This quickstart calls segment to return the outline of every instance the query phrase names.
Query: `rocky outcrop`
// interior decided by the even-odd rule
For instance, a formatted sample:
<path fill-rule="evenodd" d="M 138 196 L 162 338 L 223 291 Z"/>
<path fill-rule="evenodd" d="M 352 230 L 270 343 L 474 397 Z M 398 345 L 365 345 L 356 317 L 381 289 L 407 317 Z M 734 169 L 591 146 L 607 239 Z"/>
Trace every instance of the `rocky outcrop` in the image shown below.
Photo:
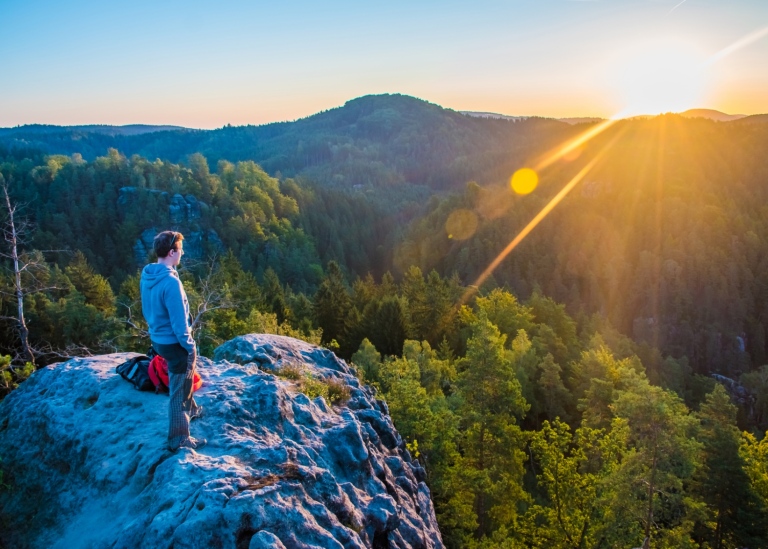
<path fill-rule="evenodd" d="M 194 222 L 202 217 L 202 210 L 208 206 L 197 200 L 195 196 L 190 194 L 183 196 L 177 193 L 172 198 L 169 207 L 169 213 L 172 224 L 177 225 Z"/>
<path fill-rule="evenodd" d="M 185 234 L 185 249 L 188 259 L 202 260 L 208 254 L 215 251 L 221 252 L 224 248 L 223 243 L 215 230 L 202 228 L 200 222 L 209 209 L 207 204 L 198 200 L 193 194 L 184 195 L 178 194 L 171 195 L 167 192 L 130 186 L 120 188 L 118 198 L 118 212 L 123 220 L 133 209 L 142 207 L 142 198 L 151 197 L 149 202 L 161 204 L 163 210 L 167 207 L 167 218 L 155 220 L 159 225 L 169 224 L 161 230 L 169 229 L 177 230 Z M 154 237 L 160 229 L 153 227 L 144 230 L 136 240 L 133 247 L 133 255 L 137 266 L 143 266 L 147 261 L 152 251 Z"/>
<path fill-rule="evenodd" d="M 131 208 L 136 207 L 141 193 L 149 193 L 156 200 L 162 201 L 162 203 L 167 204 L 169 200 L 169 193 L 167 192 L 154 189 L 147 189 L 130 186 L 119 188 L 117 205 L 119 214 L 124 218 Z"/>
<path fill-rule="evenodd" d="M 137 392 L 114 372 L 115 366 L 134 355 L 127 353 L 71 360 L 38 371 L 0 404 L 0 462 L 8 488 L 0 488 L 0 544 L 9 547 L 66 547 L 283 548 L 443 547 L 422 468 L 410 458 L 381 401 L 377 401 L 371 389 L 360 384 L 350 367 L 329 351 L 290 338 L 249 334 L 231 341 L 216 350 L 215 360 L 200 359 L 204 385 L 195 398 L 205 407 L 205 417 L 193 423 L 192 435 L 209 439 L 201 450 L 182 449 L 175 455 L 165 449 L 168 398 L 163 395 Z M 300 391 L 302 378 L 347 389 L 346 401 L 331 405 L 323 396 L 311 398 Z"/>
<path fill-rule="evenodd" d="M 192 194 L 182 195 L 178 193 L 171 196 L 168 192 L 152 189 L 146 189 L 129 186 L 120 188 L 117 201 L 119 214 L 123 217 L 129 213 L 131 208 L 140 207 L 140 196 L 150 195 L 153 201 L 159 201 L 163 206 L 168 208 L 168 215 L 171 223 L 175 225 L 188 225 L 202 218 L 203 214 L 209 210 L 209 206 L 205 203 L 200 201 Z"/>
<path fill-rule="evenodd" d="M 184 235 L 184 252 L 188 259 L 202 260 L 206 255 L 206 251 L 220 251 L 224 249 L 224 245 L 216 231 L 212 229 L 205 230 L 193 230 L 191 231 L 178 228 Z M 134 258 L 137 266 L 144 266 L 150 258 L 153 247 L 154 238 L 160 230 L 156 228 L 150 228 L 143 231 L 140 236 L 136 241 L 133 247 Z"/>

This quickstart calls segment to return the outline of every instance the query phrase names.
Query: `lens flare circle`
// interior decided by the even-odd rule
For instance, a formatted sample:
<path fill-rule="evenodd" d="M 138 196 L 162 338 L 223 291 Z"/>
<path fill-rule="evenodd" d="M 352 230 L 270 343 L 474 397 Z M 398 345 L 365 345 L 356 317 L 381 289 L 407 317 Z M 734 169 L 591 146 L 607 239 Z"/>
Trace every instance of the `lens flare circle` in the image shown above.
<path fill-rule="evenodd" d="M 445 223 L 445 230 L 449 239 L 462 240 L 466 240 L 472 237 L 476 232 L 478 225 L 478 217 L 473 211 L 465 209 L 457 209 L 449 215 Z"/>
<path fill-rule="evenodd" d="M 516 171 L 512 176 L 510 180 L 510 186 L 515 193 L 522 195 L 526 195 L 534 191 L 538 184 L 538 175 L 533 169 L 527 168 L 523 168 Z"/>

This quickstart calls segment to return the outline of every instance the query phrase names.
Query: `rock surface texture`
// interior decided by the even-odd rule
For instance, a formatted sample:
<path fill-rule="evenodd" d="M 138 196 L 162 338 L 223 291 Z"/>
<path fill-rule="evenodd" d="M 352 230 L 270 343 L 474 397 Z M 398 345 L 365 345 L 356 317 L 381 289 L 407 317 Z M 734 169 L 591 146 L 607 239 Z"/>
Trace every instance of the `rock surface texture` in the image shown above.
<path fill-rule="evenodd" d="M 10 548 L 273 548 L 443 548 L 423 469 L 411 459 L 382 402 L 376 400 L 371 389 L 360 385 L 351 368 L 329 351 L 286 337 L 250 334 L 233 340 L 216 349 L 215 361 L 200 359 L 199 369 L 205 384 L 195 397 L 205 410 L 204 417 L 192 423 L 192 435 L 209 439 L 202 450 L 181 449 L 176 455 L 166 450 L 168 396 L 137 392 L 114 372 L 116 366 L 134 355 L 127 353 L 72 360 L 39 370 L 0 404 L 0 462 L 6 486 L 0 488 L 0 545 Z M 331 406 L 322 396 L 311 399 L 300 391 L 296 371 L 318 380 L 344 381 L 351 395 L 345 403 Z"/>

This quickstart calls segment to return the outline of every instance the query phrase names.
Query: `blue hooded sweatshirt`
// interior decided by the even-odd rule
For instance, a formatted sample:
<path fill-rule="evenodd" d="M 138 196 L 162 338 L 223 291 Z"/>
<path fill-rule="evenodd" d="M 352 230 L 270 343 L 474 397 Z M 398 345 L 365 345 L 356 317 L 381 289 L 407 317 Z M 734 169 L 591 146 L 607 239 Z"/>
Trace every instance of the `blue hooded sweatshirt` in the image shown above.
<path fill-rule="evenodd" d="M 189 307 L 187 297 L 176 270 L 172 267 L 157 263 L 153 263 L 145 266 L 142 272 L 140 286 L 142 310 L 149 327 L 150 339 L 159 344 L 169 344 L 180 343 L 190 354 L 195 348 L 195 344 L 188 321 L 189 315 Z"/>

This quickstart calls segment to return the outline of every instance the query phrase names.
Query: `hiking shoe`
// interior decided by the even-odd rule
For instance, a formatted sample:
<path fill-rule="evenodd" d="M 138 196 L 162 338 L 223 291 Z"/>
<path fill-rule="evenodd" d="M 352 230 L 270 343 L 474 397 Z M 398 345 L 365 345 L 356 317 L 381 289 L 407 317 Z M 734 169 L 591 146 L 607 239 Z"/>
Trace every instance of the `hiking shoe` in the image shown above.
<path fill-rule="evenodd" d="M 207 444 L 207 440 L 203 438 L 196 438 L 190 437 L 189 439 L 181 444 L 180 447 L 185 447 L 195 449 L 199 449 Z"/>
<path fill-rule="evenodd" d="M 178 448 L 168 448 L 171 452 L 175 453 L 181 448 L 199 449 L 207 444 L 207 440 L 203 438 L 197 439 L 190 437 L 184 441 L 180 444 Z"/>

